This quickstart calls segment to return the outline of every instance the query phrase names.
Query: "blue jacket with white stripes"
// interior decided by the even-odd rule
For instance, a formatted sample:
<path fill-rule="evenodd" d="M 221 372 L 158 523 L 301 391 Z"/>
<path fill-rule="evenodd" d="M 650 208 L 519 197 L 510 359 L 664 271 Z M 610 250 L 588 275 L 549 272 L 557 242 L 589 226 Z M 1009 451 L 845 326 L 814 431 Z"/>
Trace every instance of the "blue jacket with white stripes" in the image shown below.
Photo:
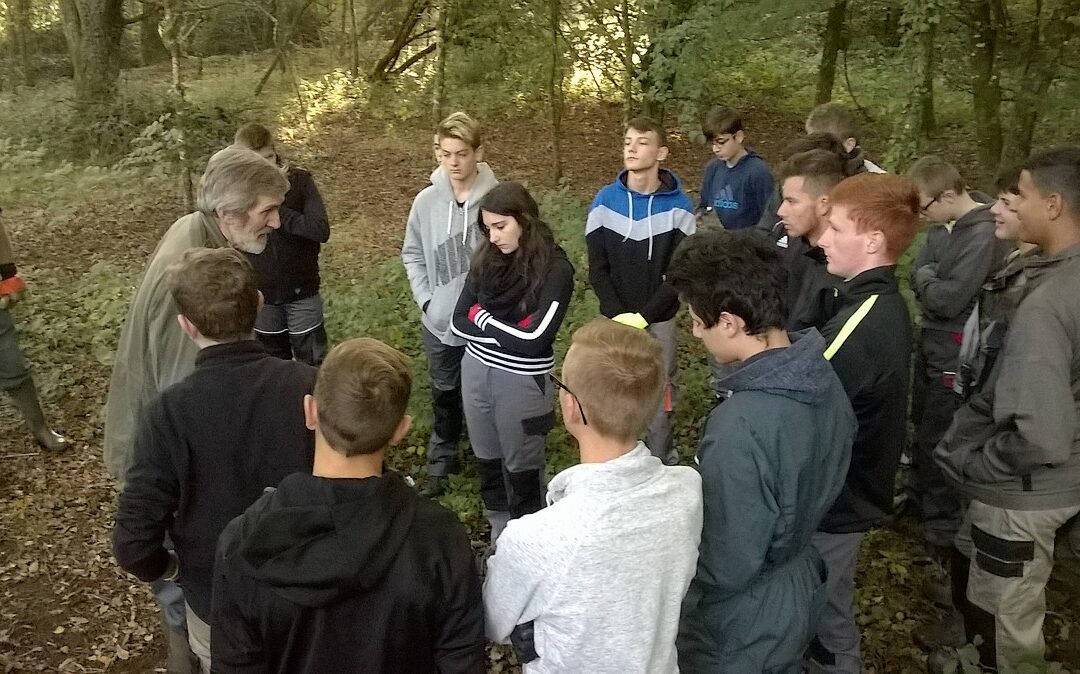
<path fill-rule="evenodd" d="M 678 177 L 669 170 L 660 169 L 661 188 L 649 195 L 630 190 L 626 184 L 626 171 L 622 171 L 614 182 L 601 189 L 592 202 L 586 223 L 586 239 L 589 263 L 589 280 L 599 299 L 601 313 L 610 318 L 626 312 L 639 313 L 650 323 L 666 321 L 675 316 L 679 305 L 677 292 L 665 282 L 665 276 L 672 254 L 681 241 L 696 230 L 696 218 L 692 201 L 682 190 Z"/>

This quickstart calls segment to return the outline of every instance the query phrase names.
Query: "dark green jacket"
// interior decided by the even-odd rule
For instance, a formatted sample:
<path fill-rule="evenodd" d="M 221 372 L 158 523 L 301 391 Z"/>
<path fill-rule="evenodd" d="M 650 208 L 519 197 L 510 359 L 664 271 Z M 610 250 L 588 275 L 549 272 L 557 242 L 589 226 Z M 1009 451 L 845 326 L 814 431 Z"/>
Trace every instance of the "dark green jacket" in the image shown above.
<path fill-rule="evenodd" d="M 819 603 L 823 589 L 824 567 L 809 542 L 842 487 L 856 430 L 855 416 L 839 379 L 823 356 L 825 342 L 815 329 L 793 335 L 792 347 L 767 351 L 744 362 L 719 384 L 732 393 L 710 413 L 697 455 L 704 497 L 704 524 L 697 571 L 684 605 L 678 648 L 681 672 L 758 672 L 786 667 L 798 661 L 811 637 L 813 607 Z"/>

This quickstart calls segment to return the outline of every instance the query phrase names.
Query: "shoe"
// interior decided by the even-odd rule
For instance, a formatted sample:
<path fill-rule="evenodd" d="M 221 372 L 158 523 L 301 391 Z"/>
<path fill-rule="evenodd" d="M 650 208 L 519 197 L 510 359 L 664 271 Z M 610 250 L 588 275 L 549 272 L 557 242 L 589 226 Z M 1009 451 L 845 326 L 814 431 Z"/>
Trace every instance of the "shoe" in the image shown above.
<path fill-rule="evenodd" d="M 943 571 L 932 575 L 925 580 L 922 585 L 922 593 L 925 598 L 941 608 L 953 608 L 952 591 L 952 586 L 951 579 L 948 573 Z"/>
<path fill-rule="evenodd" d="M 419 492 L 421 496 L 429 498 L 436 498 L 442 495 L 445 491 L 446 485 L 448 478 L 444 475 L 428 475 L 424 480 Z"/>
<path fill-rule="evenodd" d="M 956 654 L 948 649 L 937 649 L 930 653 L 927 658 L 927 670 L 928 674 L 944 674 L 949 671 L 954 672 L 958 671 L 956 664 L 958 660 Z"/>
<path fill-rule="evenodd" d="M 923 625 L 912 630 L 911 635 L 916 645 L 923 650 L 932 654 L 943 649 L 957 649 L 963 647 L 967 642 L 962 616 L 953 611 L 940 622 Z"/>
<path fill-rule="evenodd" d="M 58 452 L 66 450 L 72 444 L 67 438 L 51 430 L 45 419 L 32 378 L 15 388 L 8 391 L 12 401 L 23 417 L 28 428 L 40 447 L 51 452 Z"/>

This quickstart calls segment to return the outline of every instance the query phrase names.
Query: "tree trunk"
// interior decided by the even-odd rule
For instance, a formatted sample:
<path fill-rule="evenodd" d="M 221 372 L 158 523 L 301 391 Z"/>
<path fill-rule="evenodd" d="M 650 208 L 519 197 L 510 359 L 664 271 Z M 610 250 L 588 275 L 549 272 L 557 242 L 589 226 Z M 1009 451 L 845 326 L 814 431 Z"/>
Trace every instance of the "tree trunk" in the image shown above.
<path fill-rule="evenodd" d="M 355 81 L 359 76 L 359 36 L 357 30 L 357 26 L 355 6 L 355 0 L 347 0 L 347 4 L 349 15 L 349 45 L 350 67 L 350 75 Z"/>
<path fill-rule="evenodd" d="M 1010 136 L 1013 142 L 1008 149 L 1008 156 L 1015 161 L 1025 158 L 1031 153 L 1035 133 L 1040 117 L 1040 107 L 1053 83 L 1060 74 L 1060 64 L 1064 58 L 1069 42 L 1076 33 L 1076 26 L 1068 20 L 1080 12 L 1080 0 L 1064 0 L 1045 17 L 1043 10 L 1043 2 L 1036 0 L 1036 15 L 1027 51 L 1028 58 L 1025 64 L 1021 81 L 1026 84 L 1017 93 L 1015 107 L 1015 118 Z"/>
<path fill-rule="evenodd" d="M 174 127 L 177 132 L 177 155 L 179 190 L 186 211 L 194 211 L 193 179 L 187 143 L 187 109 L 186 96 L 181 67 L 183 32 L 181 25 L 182 10 L 178 5 L 181 0 L 165 0 L 160 25 L 162 42 L 169 52 L 171 65 L 172 83 L 171 91 L 174 113 Z"/>
<path fill-rule="evenodd" d="M 83 108 L 109 104 L 115 100 L 120 66 L 120 41 L 123 27 L 122 0 L 60 0 L 64 30 L 74 71 L 74 86 L 76 103 Z"/>
<path fill-rule="evenodd" d="M 847 10 L 847 0 L 837 0 L 829 10 L 822 38 L 823 47 L 818 73 L 815 106 L 831 101 L 835 78 L 838 53 L 844 48 Z"/>
<path fill-rule="evenodd" d="M 999 0 L 973 0 L 970 4 L 969 20 L 971 28 L 973 109 L 978 141 L 978 156 L 982 178 L 988 178 L 998 170 L 1002 157 L 1003 134 L 1000 111 L 1002 95 L 997 55 L 999 47 L 1004 43 L 1004 14 Z"/>
<path fill-rule="evenodd" d="M 935 51 L 936 30 L 940 14 L 938 7 L 932 2 L 927 2 L 923 3 L 930 19 L 928 27 L 920 36 L 921 56 L 920 68 L 922 79 L 918 97 L 918 108 L 919 136 L 921 140 L 928 139 L 936 132 L 936 123 L 934 99 L 934 81 L 937 65 L 937 55 Z"/>
<path fill-rule="evenodd" d="M 11 53 L 11 61 L 13 72 L 13 79 L 16 84 L 31 86 L 35 83 L 35 72 L 31 47 L 32 32 L 31 9 L 31 0 L 9 0 L 6 5 L 8 23 L 7 27 L 9 48 Z"/>
<path fill-rule="evenodd" d="M 380 82 L 385 81 L 388 77 L 401 53 L 412 39 L 412 32 L 418 23 L 429 4 L 429 0 L 411 0 L 403 19 L 399 26 L 394 39 L 386 54 L 373 66 L 371 73 L 371 80 Z"/>
<path fill-rule="evenodd" d="M 449 18 L 452 0 L 440 0 L 437 9 L 435 43 L 435 66 L 432 87 L 432 126 L 436 126 L 443 118 L 446 100 L 445 74 Z"/>
<path fill-rule="evenodd" d="M 635 78 L 634 55 L 636 51 L 634 44 L 629 0 L 621 0 L 620 24 L 623 35 L 623 52 L 622 57 L 624 69 L 622 84 L 623 106 L 623 124 L 627 123 L 633 115 L 633 83 Z"/>
<path fill-rule="evenodd" d="M 563 80 L 562 53 L 560 45 L 560 34 L 561 4 L 560 0 L 549 0 L 549 23 L 551 47 L 551 59 L 548 85 L 551 116 L 554 162 L 554 181 L 557 185 L 562 178 L 563 172 L 561 144 L 561 135 L 564 100 L 563 91 Z"/>
<path fill-rule="evenodd" d="M 683 24 L 694 8 L 695 0 L 664 0 L 649 5 L 648 14 L 650 20 L 647 28 L 649 43 L 638 64 L 638 82 L 642 98 L 641 109 L 643 114 L 662 123 L 667 102 L 678 96 L 676 92 L 678 69 L 674 66 L 682 60 L 682 49 L 685 41 L 671 39 L 665 33 Z"/>
<path fill-rule="evenodd" d="M 170 57 L 170 52 L 163 43 L 159 30 L 159 25 L 163 17 L 163 11 L 161 6 L 155 2 L 150 1 L 141 3 L 142 15 L 139 22 L 139 33 L 140 63 L 145 66 L 160 62 Z"/>

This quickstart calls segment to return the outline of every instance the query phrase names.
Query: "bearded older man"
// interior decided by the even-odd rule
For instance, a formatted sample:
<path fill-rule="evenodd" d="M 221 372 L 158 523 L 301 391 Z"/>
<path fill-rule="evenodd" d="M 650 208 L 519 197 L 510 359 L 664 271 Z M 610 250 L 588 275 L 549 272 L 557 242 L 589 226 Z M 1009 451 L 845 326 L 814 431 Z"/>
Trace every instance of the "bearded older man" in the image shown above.
<path fill-rule="evenodd" d="M 278 209 L 288 189 L 288 182 L 281 170 L 251 150 L 230 146 L 212 155 L 200 183 L 196 211 L 179 219 L 167 230 L 149 261 L 134 298 L 120 336 L 107 402 L 103 453 L 106 467 L 122 487 L 133 458 L 134 432 L 143 409 L 155 396 L 193 371 L 198 347 L 185 337 L 177 320 L 179 312 L 171 296 L 166 270 L 180 259 L 185 251 L 195 248 L 222 248 L 228 245 L 247 253 L 260 254 L 265 249 L 269 232 L 280 227 Z M 162 619 L 168 639 L 169 651 L 168 673 L 195 671 L 187 644 L 183 597 L 175 581 L 162 579 L 153 584 L 154 595 L 162 607 Z"/>

